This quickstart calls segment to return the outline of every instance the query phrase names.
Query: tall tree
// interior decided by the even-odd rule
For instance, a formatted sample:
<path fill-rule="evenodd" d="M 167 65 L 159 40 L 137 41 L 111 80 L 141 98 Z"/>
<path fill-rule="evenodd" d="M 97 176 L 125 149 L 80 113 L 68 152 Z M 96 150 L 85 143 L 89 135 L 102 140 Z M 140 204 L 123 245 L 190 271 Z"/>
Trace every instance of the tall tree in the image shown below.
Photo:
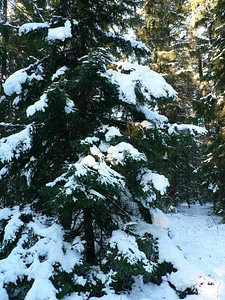
<path fill-rule="evenodd" d="M 207 64 L 204 69 L 204 92 L 205 94 L 201 101 L 197 103 L 198 112 L 204 116 L 204 119 L 209 131 L 207 153 L 207 158 L 203 164 L 202 169 L 205 175 L 205 184 L 211 193 L 211 196 L 214 200 L 215 211 L 221 212 L 224 217 L 224 145 L 224 89 L 223 85 L 224 77 L 224 69 L 223 65 L 224 57 L 224 50 L 223 52 L 224 44 L 224 19 L 225 1 L 218 1 L 215 6 L 211 6 L 210 13 L 211 18 L 207 24 L 207 30 L 209 45 L 209 49 L 206 59 Z"/>
<path fill-rule="evenodd" d="M 44 282 L 48 287 L 43 293 L 43 298 L 62 298 L 72 292 L 77 296 L 87 298 L 131 289 L 135 276 L 141 275 L 145 282 L 160 280 L 167 270 L 157 262 L 156 243 L 145 227 L 139 235 L 137 229 L 139 225 L 151 223 L 151 208 L 156 206 L 158 198 L 166 192 L 169 182 L 165 175 L 169 175 L 170 157 L 172 149 L 170 144 L 171 136 L 178 140 L 188 127 L 180 127 L 172 126 L 163 112 L 166 105 L 176 99 L 176 92 L 161 76 L 147 67 L 137 63 L 138 58 L 149 55 L 148 48 L 135 40 L 131 40 L 124 36 L 136 21 L 137 13 L 139 9 L 137 0 L 113 1 L 94 0 L 84 1 L 53 1 L 48 9 L 52 12 L 43 20 L 23 24 L 19 29 L 19 34 L 23 40 L 23 45 L 29 44 L 32 39 L 37 47 L 32 57 L 28 57 L 24 49 L 24 61 L 31 61 L 29 65 L 13 73 L 5 82 L 4 89 L 8 101 L 12 103 L 16 123 L 9 135 L 0 140 L 0 156 L 3 167 L 0 171 L 1 179 L 7 183 L 7 195 L 2 225 L 1 243 L 3 248 L 2 257 L 6 263 L 12 258 L 11 254 L 19 257 L 22 267 L 18 268 L 13 277 L 6 275 L 4 282 L 9 297 L 33 299 L 32 295 L 37 295 L 37 287 Z M 11 240 L 6 228 L 15 223 L 15 235 Z M 59 257 L 51 252 L 53 244 L 56 251 Z M 23 282 L 23 288 L 18 288 L 21 278 Z"/>
<path fill-rule="evenodd" d="M 2 45 L 2 55 L 1 74 L 1 78 L 2 80 L 6 77 L 7 73 L 7 53 L 8 35 L 8 28 L 6 24 L 7 24 L 8 18 L 8 2 L 7 0 L 3 0 L 1 9 L 2 9 L 1 27 Z"/>
<path fill-rule="evenodd" d="M 45 255 L 37 258 L 30 256 L 32 245 L 38 245 L 38 231 L 31 228 L 34 220 L 33 212 L 45 214 L 62 226 L 65 238 L 80 258 L 70 263 L 70 269 L 58 258 L 50 264 L 50 272 L 45 275 L 50 287 L 46 292 L 45 298 L 55 292 L 59 298 L 72 291 L 95 296 L 102 295 L 106 289 L 108 282 L 115 291 L 129 289 L 133 281 L 132 276 L 141 274 L 150 279 L 153 271 L 150 251 L 154 257 L 152 237 L 147 232 L 144 238 L 135 233 L 135 226 L 128 224 L 141 216 L 146 221 L 151 222 L 149 210 L 158 193 L 163 193 L 169 181 L 161 173 L 164 164 L 163 157 L 165 150 L 163 128 L 162 124 L 167 122 L 167 118 L 156 112 L 158 101 L 172 101 L 176 94 L 172 88 L 157 74 L 145 67 L 128 61 L 135 53 L 144 54 L 148 50 L 141 44 L 122 37 L 134 20 L 137 9 L 137 1 L 76 1 L 52 1 L 48 18 L 24 24 L 18 30 L 25 46 L 34 41 L 37 48 L 30 58 L 30 47 L 23 49 L 24 62 L 31 61 L 30 65 L 12 74 L 4 83 L 4 90 L 14 109 L 14 118 L 17 122 L 9 135 L 0 141 L 2 168 L 0 173 L 3 181 L 7 183 L 7 197 L 4 203 L 7 207 L 20 206 L 16 239 L 9 241 L 5 235 L 1 242 L 8 241 L 2 256 L 10 258 L 8 250 L 17 247 L 17 252 L 21 257 L 25 251 L 20 248 L 21 243 L 26 251 L 24 268 L 16 274 L 24 280 L 23 289 L 14 288 L 11 278 L 6 278 L 7 292 L 22 299 L 33 294 L 40 279 L 39 272 L 28 276 L 29 270 L 37 263 L 41 269 L 42 261 L 48 262 Z M 159 187 L 153 182 L 156 175 L 165 183 Z M 64 242 L 60 245 L 67 256 L 70 251 Z M 118 62 L 124 52 L 127 61 Z M 27 242 L 21 241 L 28 229 Z M 61 284 L 63 276 L 67 277 L 66 284 Z M 86 284 L 76 278 L 87 278 Z M 5 222 L 11 223 L 10 213 Z M 98 272 L 105 274 L 99 279 Z M 152 83 L 158 85 L 156 92 Z M 135 252 L 130 252 L 130 248 L 135 247 Z M 122 250 L 125 239 L 126 249 Z M 153 149 L 148 149 L 150 141 Z"/>
<path fill-rule="evenodd" d="M 186 123 L 199 124 L 200 119 L 196 117 L 193 107 L 193 103 L 201 97 L 200 82 L 199 78 L 201 62 L 199 59 L 201 56 L 196 40 L 198 38 L 197 29 L 195 25 L 198 19 L 195 12 L 196 8 L 194 2 L 170 0 L 166 1 L 154 0 L 156 1 L 145 1 L 145 11 L 146 23 L 139 31 L 139 37 L 145 40 L 151 50 L 149 65 L 154 69 L 162 73 L 173 86 L 178 93 L 178 101 L 165 105 L 164 110 L 169 117 L 171 121 L 179 124 Z M 175 205 L 178 199 L 181 201 L 189 201 L 198 191 L 194 190 L 199 186 L 195 184 L 196 179 L 192 173 L 198 166 L 196 158 L 200 151 L 195 142 L 190 144 L 191 139 L 187 138 L 180 139 L 180 145 L 175 147 L 177 149 L 173 153 L 172 157 L 171 170 L 173 170 L 173 174 L 171 178 L 171 185 L 168 191 L 168 197 L 173 199 Z"/>

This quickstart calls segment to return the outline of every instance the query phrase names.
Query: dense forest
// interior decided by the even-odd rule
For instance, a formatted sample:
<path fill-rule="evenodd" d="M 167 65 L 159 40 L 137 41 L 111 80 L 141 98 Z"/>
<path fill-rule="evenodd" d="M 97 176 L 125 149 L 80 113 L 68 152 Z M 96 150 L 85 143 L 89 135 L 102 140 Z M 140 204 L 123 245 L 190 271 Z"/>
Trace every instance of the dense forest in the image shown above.
<path fill-rule="evenodd" d="M 158 0 L 48 0 L 2 0 L 0 4 L 1 17 L 0 22 L 1 83 L 0 90 L 0 271 L 0 299 L 13 299 L 39 300 L 56 299 L 117 299 L 109 297 L 130 292 L 138 277 L 145 284 L 161 284 L 163 276 L 177 270 L 171 262 L 161 262 L 157 239 L 148 230 L 156 209 L 168 213 L 176 210 L 177 205 L 212 202 L 215 213 L 225 219 L 225 96 L 224 91 L 225 69 L 225 0 L 180 1 Z M 191 286 L 182 291 L 170 285 L 180 299 L 196 292 Z"/>

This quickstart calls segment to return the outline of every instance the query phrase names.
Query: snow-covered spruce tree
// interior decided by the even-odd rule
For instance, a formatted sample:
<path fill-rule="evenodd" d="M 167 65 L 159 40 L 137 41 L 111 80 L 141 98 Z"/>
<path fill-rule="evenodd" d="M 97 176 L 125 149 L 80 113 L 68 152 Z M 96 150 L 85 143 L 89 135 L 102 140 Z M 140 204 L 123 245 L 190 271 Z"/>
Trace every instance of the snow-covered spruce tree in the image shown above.
<path fill-rule="evenodd" d="M 225 137 L 224 133 L 225 119 L 224 85 L 225 73 L 224 63 L 225 59 L 224 49 L 225 43 L 225 26 L 224 22 L 225 6 L 225 1 L 222 0 L 215 3 L 213 2 L 210 10 L 208 11 L 210 18 L 203 20 L 206 28 L 205 34 L 208 38 L 208 51 L 206 51 L 204 66 L 204 75 L 203 82 L 205 91 L 204 92 L 204 96 L 196 104 L 196 108 L 200 116 L 203 116 L 208 132 L 208 141 L 206 147 L 206 158 L 199 173 L 201 174 L 204 179 L 204 184 L 208 191 L 208 197 L 214 204 L 214 208 L 215 212 L 220 213 L 225 220 L 225 204 L 224 200 L 225 184 L 224 178 L 225 174 L 224 163 L 225 159 L 224 154 L 224 145 Z"/>
<path fill-rule="evenodd" d="M 7 190 L 0 216 L 2 231 L 1 235 L 0 294 L 5 299 L 16 297 L 18 299 L 59 299 L 70 293 L 83 299 L 127 290 L 131 288 L 135 276 L 142 275 L 144 281 L 161 281 L 153 279 L 157 258 L 155 242 L 150 234 L 142 228 L 141 233 L 136 229 L 141 222 L 151 222 L 150 210 L 155 204 L 158 194 L 164 194 L 169 183 L 163 173 L 168 163 L 165 153 L 169 152 L 167 143 L 170 134 L 177 134 L 178 127 L 169 125 L 167 117 L 161 114 L 159 108 L 176 97 L 175 91 L 161 76 L 135 61 L 135 52 L 144 55 L 148 50 L 142 44 L 124 37 L 125 32 L 132 26 L 137 8 L 137 1 L 96 1 L 81 1 L 59 2 L 50 8 L 53 17 L 45 22 L 23 24 L 18 31 L 21 38 L 30 42 L 30 36 L 36 36 L 38 50 L 29 59 L 34 61 L 29 65 L 13 74 L 5 81 L 4 90 L 8 101 L 11 101 L 16 122 L 10 134 L 0 140 L 1 178 Z"/>

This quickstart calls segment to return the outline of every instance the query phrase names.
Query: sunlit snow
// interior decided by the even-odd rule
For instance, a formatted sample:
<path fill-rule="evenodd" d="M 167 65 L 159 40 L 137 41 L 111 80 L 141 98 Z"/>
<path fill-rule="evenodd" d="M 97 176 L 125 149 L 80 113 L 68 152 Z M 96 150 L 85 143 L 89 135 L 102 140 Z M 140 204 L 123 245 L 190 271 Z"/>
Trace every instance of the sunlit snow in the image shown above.
<path fill-rule="evenodd" d="M 42 28 L 48 28 L 48 33 L 47 38 L 49 40 L 60 40 L 64 41 L 67 37 L 68 38 L 72 37 L 71 26 L 71 22 L 68 20 L 67 20 L 64 25 L 65 26 L 62 26 L 54 28 L 49 28 L 51 26 L 47 23 L 37 23 L 33 22 L 24 24 L 19 28 L 19 35 L 26 34 L 32 31 Z"/>
<path fill-rule="evenodd" d="M 35 74 L 35 72 L 32 72 L 29 76 L 28 73 L 29 67 L 25 69 L 21 69 L 13 73 L 13 74 L 8 77 L 3 85 L 4 91 L 7 96 L 12 96 L 15 92 L 15 94 L 20 95 L 22 92 L 22 86 L 26 81 L 30 81 L 35 80 L 39 81 L 43 80 L 43 77 L 39 74 Z M 15 98 L 13 103 L 16 104 L 20 101 L 20 98 Z"/>
<path fill-rule="evenodd" d="M 10 76 L 9 77 L 5 82 L 3 86 L 5 94 L 9 96 L 10 96 L 14 93 L 19 94 L 22 92 L 22 83 L 23 85 L 26 81 L 28 77 L 28 76 L 27 72 L 23 69 L 17 71 Z"/>
<path fill-rule="evenodd" d="M 2 162 L 9 161 L 14 157 L 17 158 L 20 156 L 20 153 L 30 149 L 31 147 L 31 139 L 32 125 L 27 125 L 26 128 L 17 133 L 13 134 L 8 137 L 7 137 L 0 139 L 0 159 Z"/>
<path fill-rule="evenodd" d="M 34 22 L 30 23 L 26 23 L 21 26 L 20 25 L 19 32 L 19 36 L 23 35 L 21 34 L 26 34 L 32 31 L 34 31 L 40 28 L 49 28 L 49 24 L 47 23 L 37 23 Z"/>
<path fill-rule="evenodd" d="M 172 263 L 177 270 L 163 277 L 163 281 L 160 285 L 144 284 L 142 277 L 134 277 L 135 282 L 131 291 L 117 295 L 109 287 L 106 291 L 107 295 L 98 298 L 87 295 L 87 299 L 94 300 L 177 300 L 178 296 L 172 287 L 182 290 L 193 285 L 198 291 L 198 295 L 188 296 L 188 300 L 225 300 L 225 265 L 224 261 L 225 229 L 224 225 L 220 224 L 220 218 L 208 216 L 209 206 L 201 207 L 196 206 L 189 210 L 187 206 L 178 208 L 178 213 L 165 215 L 158 209 L 149 210 L 154 224 L 148 224 L 135 218 L 137 236 L 152 234 L 157 241 L 159 262 L 165 262 Z M 19 280 L 25 278 L 34 281 L 26 296 L 25 300 L 57 300 L 57 292 L 51 281 L 55 266 L 59 264 L 62 271 L 71 272 L 74 266 L 79 263 L 85 246 L 79 236 L 70 244 L 64 241 L 64 231 L 57 223 L 48 221 L 43 217 L 36 215 L 31 211 L 32 219 L 25 225 L 21 217 L 22 213 L 18 207 L 0 209 L 0 221 L 7 222 L 3 234 L 3 243 L 15 240 L 15 233 L 22 232 L 21 236 L 15 242 L 15 246 L 8 256 L 0 260 L 0 299 L 5 300 L 9 299 L 3 284 L 15 283 Z M 127 158 L 138 161 L 147 161 L 146 156 L 128 142 L 120 142 L 110 145 L 111 140 L 122 136 L 120 129 L 114 126 L 103 125 L 102 131 L 106 142 L 100 142 L 99 138 L 94 136 L 86 137 L 80 144 L 90 145 L 88 155 L 80 156 L 76 163 L 67 164 L 69 173 L 58 174 L 56 179 L 45 186 L 54 187 L 60 182 L 62 192 L 67 196 L 78 190 L 86 193 L 91 200 L 97 198 L 104 201 L 105 197 L 92 187 L 81 186 L 79 179 L 84 176 L 97 177 L 100 184 L 107 185 L 125 187 L 125 180 L 122 175 L 111 168 L 112 165 L 125 164 Z M 178 93 L 165 81 L 163 77 L 145 66 L 126 61 L 117 63 L 117 70 L 108 69 L 103 75 L 117 85 L 120 100 L 135 106 L 137 110 L 143 114 L 147 120 L 134 125 L 147 129 L 152 128 L 152 122 L 160 124 L 168 122 L 168 118 L 157 111 L 157 99 L 175 99 Z M 145 253 L 139 250 L 135 237 L 126 233 L 121 229 L 113 231 L 112 236 L 109 242 L 112 249 L 117 248 L 120 255 L 126 259 L 131 265 L 141 260 L 147 270 L 151 270 L 152 266 Z M 31 148 L 32 138 L 32 125 L 27 125 L 24 129 L 5 138 L 0 138 L 0 159 L 3 163 L 19 157 L 21 152 L 25 152 Z M 55 40 L 63 41 L 68 38 L 72 37 L 71 23 L 67 20 L 63 27 L 49 28 L 48 24 L 42 23 L 25 24 L 19 28 L 20 35 L 41 28 L 48 28 L 47 40 L 51 42 Z M 170 183 L 166 177 L 151 170 L 143 170 L 143 174 L 138 179 L 144 192 L 152 191 L 152 186 L 160 195 L 164 195 Z M 6 96 L 18 95 L 22 94 L 22 86 L 25 82 L 33 79 L 42 80 L 42 77 L 34 74 L 28 75 L 27 69 L 21 69 L 10 76 L 3 85 Z M 44 112 L 48 105 L 47 91 L 41 95 L 39 99 L 27 108 L 27 116 L 31 118 L 37 111 Z M 169 125 L 168 131 L 170 135 L 182 130 L 188 130 L 192 133 L 204 134 L 206 129 L 194 125 L 180 124 Z M 64 66 L 56 71 L 50 78 L 55 83 L 68 69 Z M 85 298 L 75 291 L 63 299 L 66 300 L 84 300 Z M 74 101 L 67 99 L 64 111 L 68 114 L 74 110 Z M 141 90 L 147 103 L 145 107 L 137 97 L 136 91 L 137 87 Z M 75 274 L 75 279 L 84 285 L 87 279 Z M 7 171 L 7 167 L 1 167 L 0 176 L 4 176 Z M 32 235 L 36 237 L 32 243 L 28 243 Z M 112 273 L 106 280 L 110 282 Z"/>
<path fill-rule="evenodd" d="M 54 40 L 59 40 L 63 41 L 68 38 L 71 38 L 72 36 L 71 26 L 71 22 L 68 20 L 67 20 L 64 25 L 59 27 L 53 28 L 48 29 L 48 34 L 47 38 L 49 41 Z"/>
<path fill-rule="evenodd" d="M 156 98 L 169 98 L 167 97 L 175 98 L 177 94 L 170 84 L 168 84 L 162 76 L 149 68 L 150 67 L 140 65 L 136 63 L 131 63 L 127 62 L 118 62 L 117 64 L 119 69 L 123 70 L 123 72 L 116 71 L 111 69 L 107 70 L 107 75 L 111 78 L 112 82 L 119 86 L 119 95 L 121 100 L 128 103 L 133 104 L 137 104 L 137 97 L 135 91 L 136 85 L 138 84 L 144 96 L 149 101 L 150 101 Z"/>
<path fill-rule="evenodd" d="M 110 240 L 110 244 L 111 248 L 117 248 L 119 256 L 115 258 L 119 260 L 122 259 L 120 258 L 126 259 L 129 264 L 134 265 L 140 261 L 142 261 L 146 267 L 149 272 L 152 268 L 152 267 L 149 261 L 148 261 L 144 252 L 140 251 L 136 241 L 135 237 L 128 234 L 121 230 L 116 230 L 112 232 L 112 236 Z"/>
<path fill-rule="evenodd" d="M 52 299 L 56 300 L 56 293 L 57 291 L 50 280 L 54 270 L 54 266 L 59 262 L 62 269 L 70 273 L 75 264 L 79 264 L 81 257 L 80 253 L 83 248 L 81 241 L 78 238 L 74 240 L 72 249 L 71 245 L 63 241 L 63 230 L 58 224 L 46 225 L 45 218 L 37 217 L 30 211 L 33 216 L 33 220 L 26 225 L 27 230 L 23 230 L 24 224 L 20 217 L 22 213 L 17 206 L 13 209 L 4 208 L 0 212 L 0 220 L 8 220 L 8 221 L 4 235 L 4 243 L 10 238 L 10 242 L 16 231 L 21 230 L 19 231 L 24 233 L 21 236 L 15 243 L 15 247 L 14 248 L 5 259 L 1 259 L 0 270 L 0 282 L 5 284 L 12 283 L 16 283 L 18 279 L 23 279 L 26 275 L 28 280 L 35 280 L 31 288 L 28 292 L 25 299 L 35 300 Z M 4 297 L 0 300 L 7 300 L 8 297 L 3 286 L 0 286 L 0 296 Z M 30 243 L 28 242 L 30 237 L 38 236 L 35 242 Z M 27 214 L 29 212 L 29 208 L 25 208 Z"/>
<path fill-rule="evenodd" d="M 187 130 L 192 134 L 194 135 L 195 133 L 202 134 L 203 134 L 203 135 L 207 133 L 207 130 L 203 127 L 195 125 L 189 124 L 174 124 L 169 127 L 168 132 L 170 135 L 177 132 L 178 131 Z"/>
<path fill-rule="evenodd" d="M 108 160 L 115 164 L 124 164 L 126 158 L 131 157 L 132 159 L 139 160 L 145 160 L 146 158 L 144 154 L 142 153 L 141 153 L 130 144 L 125 142 L 122 142 L 114 146 L 110 146 L 107 151 L 107 156 Z"/>
<path fill-rule="evenodd" d="M 36 111 L 45 111 L 45 108 L 49 105 L 47 104 L 48 100 L 47 95 L 44 93 L 40 98 L 40 100 L 36 101 L 34 104 L 29 106 L 26 111 L 28 117 L 34 115 Z"/>
<path fill-rule="evenodd" d="M 149 170 L 142 175 L 140 183 L 142 187 L 145 192 L 149 190 L 151 190 L 151 185 L 150 187 L 149 183 L 151 184 L 152 183 L 155 189 L 160 192 L 161 195 L 165 194 L 166 190 L 169 185 L 169 181 L 168 180 L 164 175 L 158 174 Z"/>

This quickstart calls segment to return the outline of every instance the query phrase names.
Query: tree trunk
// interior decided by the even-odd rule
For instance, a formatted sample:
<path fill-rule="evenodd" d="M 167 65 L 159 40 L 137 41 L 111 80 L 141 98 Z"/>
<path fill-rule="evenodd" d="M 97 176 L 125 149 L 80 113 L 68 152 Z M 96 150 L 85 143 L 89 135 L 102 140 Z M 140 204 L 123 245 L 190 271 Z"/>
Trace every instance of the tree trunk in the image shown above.
<path fill-rule="evenodd" d="M 96 260 L 95 250 L 94 239 L 94 234 L 93 223 L 92 212 L 91 208 L 85 208 L 84 211 L 84 224 L 85 232 L 86 250 L 86 254 L 85 252 L 86 258 L 86 262 L 90 264 L 94 264 Z"/>
<path fill-rule="evenodd" d="M 1 77 L 2 81 L 4 81 L 7 74 L 7 53 L 8 35 L 8 28 L 6 24 L 7 22 L 7 0 L 3 0 L 3 24 L 2 41 L 2 64 Z"/>

